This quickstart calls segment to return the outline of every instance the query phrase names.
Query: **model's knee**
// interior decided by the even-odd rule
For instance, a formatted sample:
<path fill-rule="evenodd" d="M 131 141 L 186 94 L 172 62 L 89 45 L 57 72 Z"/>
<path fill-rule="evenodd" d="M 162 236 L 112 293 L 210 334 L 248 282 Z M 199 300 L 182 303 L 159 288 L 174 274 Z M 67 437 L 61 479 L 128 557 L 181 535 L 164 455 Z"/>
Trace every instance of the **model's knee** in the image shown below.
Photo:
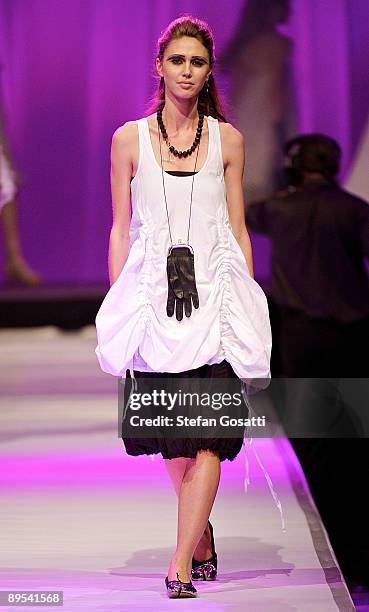
<path fill-rule="evenodd" d="M 186 466 L 187 462 L 188 462 L 188 458 L 184 457 L 174 457 L 176 458 L 166 459 L 164 460 L 167 465 L 174 466 Z"/>
<path fill-rule="evenodd" d="M 197 451 L 197 457 L 201 456 L 202 457 L 210 456 L 219 458 L 219 454 L 217 451 L 213 451 L 208 449 L 202 449 Z"/>

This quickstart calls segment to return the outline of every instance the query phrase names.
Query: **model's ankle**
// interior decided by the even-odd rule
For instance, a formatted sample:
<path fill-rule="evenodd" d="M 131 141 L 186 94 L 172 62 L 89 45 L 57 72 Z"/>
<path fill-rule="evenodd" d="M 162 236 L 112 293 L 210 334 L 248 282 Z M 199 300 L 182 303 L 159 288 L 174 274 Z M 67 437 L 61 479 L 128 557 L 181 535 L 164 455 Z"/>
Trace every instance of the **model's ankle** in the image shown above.
<path fill-rule="evenodd" d="M 180 580 L 183 582 L 189 582 L 190 580 L 191 564 L 188 560 L 184 560 L 180 558 L 173 557 L 170 564 L 168 572 L 168 580 Z"/>
<path fill-rule="evenodd" d="M 193 557 L 197 561 L 203 561 L 210 558 L 212 556 L 211 539 L 210 530 L 208 525 L 207 528 L 201 538 L 194 552 Z"/>

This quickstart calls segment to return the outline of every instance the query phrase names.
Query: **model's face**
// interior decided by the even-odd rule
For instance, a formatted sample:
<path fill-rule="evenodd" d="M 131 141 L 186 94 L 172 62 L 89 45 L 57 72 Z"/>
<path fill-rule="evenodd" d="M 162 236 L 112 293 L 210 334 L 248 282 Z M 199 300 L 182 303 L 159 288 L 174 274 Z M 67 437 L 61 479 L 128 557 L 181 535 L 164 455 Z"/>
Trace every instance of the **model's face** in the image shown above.
<path fill-rule="evenodd" d="M 157 57 L 156 66 L 159 75 L 164 78 L 166 92 L 170 91 L 175 96 L 179 98 L 191 98 L 197 96 L 201 90 L 210 73 L 209 55 L 207 50 L 200 41 L 195 38 L 185 36 L 178 39 L 172 40 L 165 51 L 162 62 Z"/>

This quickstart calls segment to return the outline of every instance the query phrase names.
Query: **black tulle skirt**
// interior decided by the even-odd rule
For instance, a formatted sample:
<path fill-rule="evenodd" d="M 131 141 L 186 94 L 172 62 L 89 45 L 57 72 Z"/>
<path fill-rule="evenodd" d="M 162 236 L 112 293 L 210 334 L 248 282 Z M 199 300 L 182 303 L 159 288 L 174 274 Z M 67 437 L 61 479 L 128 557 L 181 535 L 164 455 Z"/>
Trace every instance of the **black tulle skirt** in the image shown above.
<path fill-rule="evenodd" d="M 232 429 L 232 437 L 186 437 L 180 438 L 170 437 L 151 437 L 139 438 L 128 437 L 121 428 L 121 435 L 127 454 L 134 456 L 143 455 L 161 454 L 164 459 L 169 459 L 181 457 L 195 458 L 199 450 L 207 450 L 217 453 L 221 461 L 228 460 L 234 460 L 242 448 L 244 437 L 242 428 Z M 178 373 L 156 373 L 133 371 L 139 391 L 141 380 L 149 378 L 199 378 L 211 380 L 215 378 L 232 379 L 232 388 L 238 388 L 241 394 L 241 383 L 230 364 L 225 360 L 218 364 L 204 365 L 198 368 Z M 124 388 L 124 404 L 126 404 L 132 389 L 132 380 L 128 370 Z M 244 414 L 247 414 L 247 407 L 244 403 Z"/>

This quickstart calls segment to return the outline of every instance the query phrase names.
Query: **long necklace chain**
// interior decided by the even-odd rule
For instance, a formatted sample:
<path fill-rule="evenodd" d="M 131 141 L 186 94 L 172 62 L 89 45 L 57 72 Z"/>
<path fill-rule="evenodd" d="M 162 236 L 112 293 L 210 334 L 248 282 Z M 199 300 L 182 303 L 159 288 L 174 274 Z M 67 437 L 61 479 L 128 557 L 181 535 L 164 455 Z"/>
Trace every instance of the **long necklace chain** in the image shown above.
<path fill-rule="evenodd" d="M 167 218 L 171 245 L 173 245 L 173 240 L 170 225 L 168 208 L 166 194 L 164 176 L 163 163 L 161 143 L 161 129 L 159 129 L 159 143 L 161 164 L 162 176 L 163 189 L 166 208 Z M 192 178 L 191 192 L 190 205 L 188 226 L 187 241 L 187 245 L 189 245 L 190 226 L 191 218 L 192 207 L 193 191 L 194 180 L 198 157 L 199 149 L 199 145 L 201 138 L 201 131 L 200 134 L 200 138 L 197 144 L 197 151 L 195 163 L 194 172 Z M 160 127 L 159 119 L 158 115 L 159 111 L 158 110 L 157 115 L 159 127 Z"/>

